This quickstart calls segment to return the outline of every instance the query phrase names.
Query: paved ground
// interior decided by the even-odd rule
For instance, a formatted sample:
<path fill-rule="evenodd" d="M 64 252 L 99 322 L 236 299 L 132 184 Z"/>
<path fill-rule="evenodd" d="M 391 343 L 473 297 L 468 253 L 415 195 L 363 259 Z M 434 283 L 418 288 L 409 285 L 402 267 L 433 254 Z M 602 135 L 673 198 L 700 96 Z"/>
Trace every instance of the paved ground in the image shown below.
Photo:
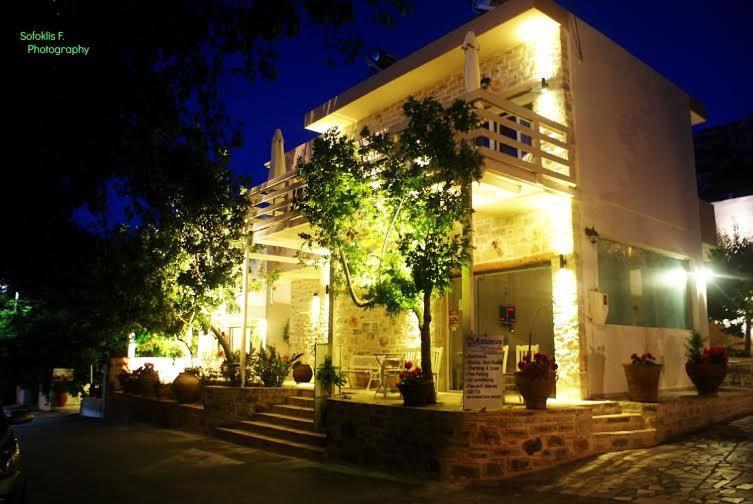
<path fill-rule="evenodd" d="M 753 415 L 725 425 L 718 425 L 708 430 L 685 438 L 677 442 L 648 449 L 606 454 L 581 464 L 571 465 L 546 475 L 546 481 L 540 487 L 542 491 L 568 495 L 602 497 L 623 501 L 645 502 L 738 503 L 753 503 Z"/>
<path fill-rule="evenodd" d="M 261 502 L 284 503 L 292 502 L 415 503 L 425 502 L 478 503 L 598 503 L 615 502 L 612 498 L 642 502 L 753 502 L 753 417 L 691 437 L 678 443 L 645 450 L 610 454 L 525 479 L 471 488 L 401 480 L 338 466 L 331 466 L 274 455 L 210 438 L 145 425 L 113 426 L 96 419 L 86 419 L 73 415 L 46 415 L 29 424 L 16 427 L 22 442 L 29 481 L 30 504 L 51 502 L 164 503 Z"/>

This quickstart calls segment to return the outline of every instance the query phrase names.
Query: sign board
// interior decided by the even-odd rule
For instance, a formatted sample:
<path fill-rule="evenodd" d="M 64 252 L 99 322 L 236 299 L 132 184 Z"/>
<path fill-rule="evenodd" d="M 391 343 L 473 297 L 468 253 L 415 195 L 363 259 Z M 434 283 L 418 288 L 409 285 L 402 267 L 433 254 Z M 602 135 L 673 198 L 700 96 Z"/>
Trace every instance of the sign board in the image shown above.
<path fill-rule="evenodd" d="M 465 339 L 463 358 L 464 368 L 463 401 L 463 410 L 493 409 L 500 408 L 504 405 L 503 369 L 504 347 L 502 337 L 495 337 L 484 335 L 470 336 Z"/>

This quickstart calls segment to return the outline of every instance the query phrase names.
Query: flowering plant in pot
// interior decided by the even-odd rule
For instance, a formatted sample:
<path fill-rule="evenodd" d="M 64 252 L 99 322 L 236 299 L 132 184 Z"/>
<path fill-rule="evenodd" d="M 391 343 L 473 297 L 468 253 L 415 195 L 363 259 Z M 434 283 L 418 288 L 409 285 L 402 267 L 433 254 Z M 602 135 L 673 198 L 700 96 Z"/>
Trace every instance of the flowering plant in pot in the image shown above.
<path fill-rule="evenodd" d="M 699 395 L 713 395 L 717 393 L 727 374 L 728 354 L 722 346 L 714 346 L 704 347 L 702 337 L 699 333 L 693 332 L 686 345 L 686 351 L 687 361 L 685 365 L 686 372 L 696 388 Z"/>
<path fill-rule="evenodd" d="M 433 380 L 426 380 L 423 376 L 421 368 L 413 365 L 411 361 L 404 362 L 404 368 L 399 374 L 399 379 L 397 387 L 401 394 L 405 406 L 419 406 L 434 403 L 434 384 Z"/>
<path fill-rule="evenodd" d="M 522 356 L 521 360 L 518 364 L 519 371 L 515 373 L 515 382 L 519 392 L 523 398 L 527 409 L 541 410 L 546 409 L 546 401 L 555 391 L 557 377 L 556 373 L 558 366 L 553 358 L 551 360 L 545 353 L 537 353 L 532 356 L 530 351 Z"/>
<path fill-rule="evenodd" d="M 631 355 L 631 363 L 627 363 L 623 364 L 628 386 L 628 395 L 630 400 L 636 402 L 646 402 L 653 403 L 658 402 L 658 392 L 660 376 L 663 368 L 663 364 L 657 364 L 656 359 L 651 353 L 647 352 L 639 356 L 636 352 Z"/>

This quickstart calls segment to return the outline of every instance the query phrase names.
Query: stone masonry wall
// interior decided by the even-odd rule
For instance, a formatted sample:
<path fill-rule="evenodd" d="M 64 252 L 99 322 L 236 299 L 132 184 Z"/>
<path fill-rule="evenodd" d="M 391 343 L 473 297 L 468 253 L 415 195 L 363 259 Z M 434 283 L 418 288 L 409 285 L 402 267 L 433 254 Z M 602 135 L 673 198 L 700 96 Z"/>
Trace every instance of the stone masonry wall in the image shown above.
<path fill-rule="evenodd" d="M 337 296 L 335 304 L 334 329 L 334 344 L 340 346 L 342 363 L 347 367 L 351 354 L 368 354 L 376 352 L 404 353 L 408 349 L 420 347 L 420 336 L 417 320 L 413 313 L 405 313 L 392 317 L 388 316 L 383 308 L 365 309 L 356 307 L 346 295 Z M 446 353 L 446 325 L 444 320 L 446 310 L 442 309 L 443 302 L 436 301 L 432 303 L 431 343 L 433 348 L 443 347 Z M 443 386 L 442 372 L 440 368 L 440 390 Z"/>
<path fill-rule="evenodd" d="M 207 386 L 202 389 L 202 397 L 207 424 L 211 427 L 223 425 L 233 420 L 245 420 L 251 417 L 256 413 L 270 411 L 274 405 L 286 403 L 288 397 L 304 395 L 304 390 L 286 387 L 281 388 L 251 387 L 242 388 L 238 387 L 214 386 Z"/>
<path fill-rule="evenodd" d="M 653 427 L 657 428 L 657 440 L 661 442 L 670 439 L 707 427 L 715 423 L 726 421 L 753 413 L 753 391 L 748 391 L 744 393 L 726 393 L 722 391 L 718 397 L 684 397 L 673 400 L 663 401 L 655 405 Z"/>
<path fill-rule="evenodd" d="M 327 406 L 327 452 L 330 459 L 364 466 L 384 471 L 454 482 L 503 478 L 542 469 L 590 455 L 592 448 L 592 414 L 590 409 L 561 408 L 536 411 L 521 409 L 510 409 L 486 412 L 445 411 L 425 408 L 409 408 L 393 405 L 376 405 L 329 399 Z"/>
<path fill-rule="evenodd" d="M 289 339 L 289 348 L 291 353 L 304 353 L 303 362 L 313 365 L 314 361 L 314 345 L 318 342 L 326 342 L 327 335 L 326 320 L 327 322 L 328 298 L 324 287 L 319 280 L 293 280 L 291 284 L 290 314 L 288 331 Z M 311 317 L 318 314 L 318 319 Z"/>
<path fill-rule="evenodd" d="M 550 241 L 552 222 L 547 213 L 540 211 L 529 211 L 517 213 L 512 215 L 498 216 L 478 214 L 474 215 L 474 263 L 479 264 L 497 261 L 506 261 L 534 256 L 549 252 L 553 253 Z"/>

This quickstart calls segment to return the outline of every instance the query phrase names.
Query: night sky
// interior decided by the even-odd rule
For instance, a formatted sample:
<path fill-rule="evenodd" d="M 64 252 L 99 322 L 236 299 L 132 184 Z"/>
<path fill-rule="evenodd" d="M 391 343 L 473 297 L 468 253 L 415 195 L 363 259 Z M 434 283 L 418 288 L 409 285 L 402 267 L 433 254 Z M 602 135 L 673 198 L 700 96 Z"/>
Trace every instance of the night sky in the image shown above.
<path fill-rule="evenodd" d="M 705 105 L 709 118 L 708 125 L 723 124 L 753 113 L 753 94 L 750 90 L 753 74 L 753 0 L 559 0 L 561 4 L 677 84 Z M 275 128 L 283 129 L 286 151 L 312 138 L 314 134 L 303 129 L 303 117 L 306 112 L 366 78 L 369 72 L 363 58 L 350 65 L 327 66 L 325 43 L 317 30 L 304 28 L 302 36 L 279 45 L 278 78 L 274 81 L 258 81 L 252 84 L 229 79 L 223 83 L 223 95 L 232 118 L 243 123 L 243 147 L 233 153 L 231 166 L 237 173 L 252 176 L 255 184 L 265 180 L 267 174 L 263 164 L 269 157 L 271 139 Z M 380 47 L 398 57 L 403 57 L 475 17 L 468 0 L 413 0 L 413 13 L 399 20 L 397 26 L 388 28 L 366 20 L 353 28 L 363 36 L 365 48 Z"/>

